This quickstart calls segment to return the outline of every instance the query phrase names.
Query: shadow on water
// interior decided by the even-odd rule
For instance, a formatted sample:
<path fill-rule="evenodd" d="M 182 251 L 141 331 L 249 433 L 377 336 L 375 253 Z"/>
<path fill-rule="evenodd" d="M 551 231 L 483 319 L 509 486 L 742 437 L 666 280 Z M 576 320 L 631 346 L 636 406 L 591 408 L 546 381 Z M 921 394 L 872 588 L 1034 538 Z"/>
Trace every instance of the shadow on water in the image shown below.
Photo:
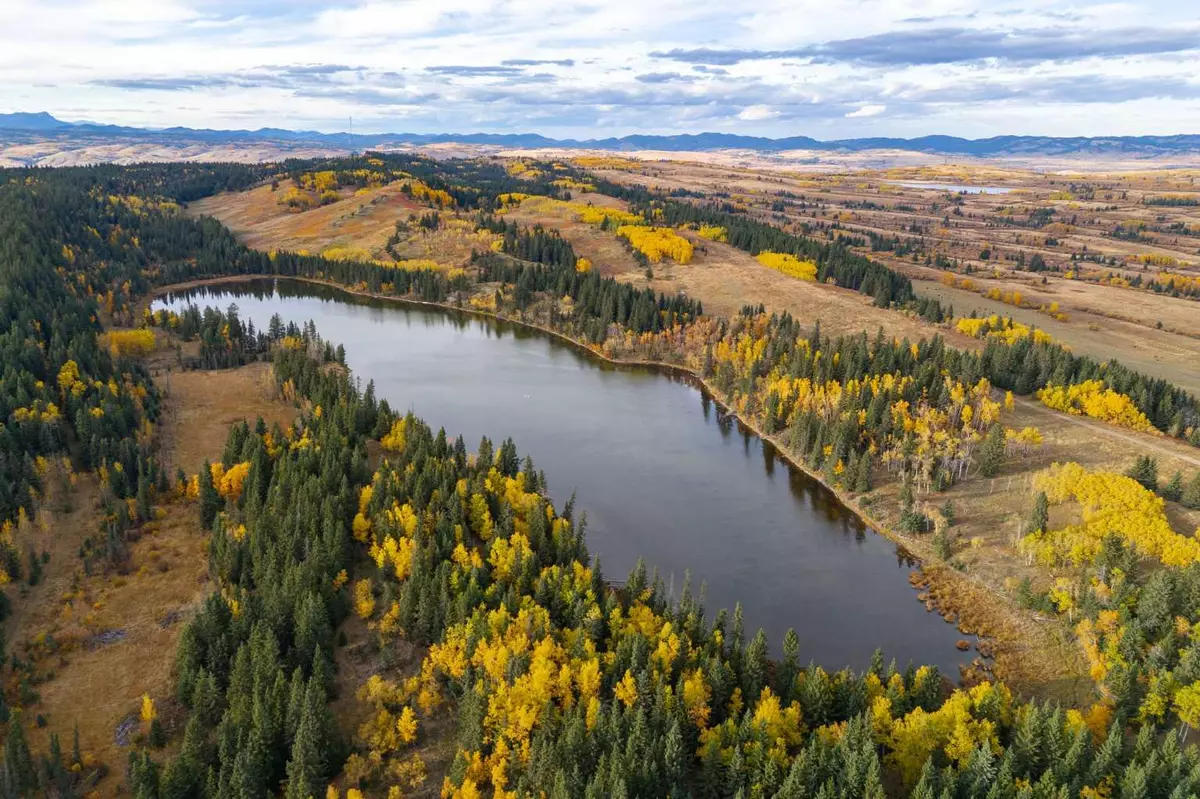
<path fill-rule="evenodd" d="M 560 505 L 575 492 L 579 511 L 586 512 L 588 543 L 609 577 L 620 579 L 643 557 L 678 594 L 690 574 L 693 594 L 703 583 L 708 611 L 743 604 L 747 637 L 762 626 L 777 652 L 788 627 L 798 630 L 802 656 L 830 668 L 865 668 L 877 646 L 899 662 L 934 663 L 951 678 L 972 655 L 957 650 L 958 631 L 919 603 L 906 577 L 915 564 L 906 552 L 870 530 L 826 488 L 797 469 L 696 385 L 695 378 L 683 372 L 606 363 L 565 342 L 525 327 L 459 312 L 354 296 L 335 289 L 296 282 L 261 280 L 194 289 L 160 298 L 155 307 L 236 304 L 242 317 L 263 328 L 275 312 L 286 322 L 313 322 L 325 338 L 345 346 L 349 368 L 395 408 L 412 410 L 430 424 L 464 436 L 470 449 L 485 434 L 496 440 L 510 435 L 549 477 L 551 497 Z"/>

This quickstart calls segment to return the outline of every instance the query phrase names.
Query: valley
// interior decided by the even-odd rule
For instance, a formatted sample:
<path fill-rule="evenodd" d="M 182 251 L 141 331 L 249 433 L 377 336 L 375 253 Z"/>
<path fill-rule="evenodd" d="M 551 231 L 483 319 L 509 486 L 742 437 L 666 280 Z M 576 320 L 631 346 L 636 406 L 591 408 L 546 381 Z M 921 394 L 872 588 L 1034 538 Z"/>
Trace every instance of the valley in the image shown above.
<path fill-rule="evenodd" d="M 1165 324 L 1151 328 L 1183 355 L 1157 359 L 1111 331 L 1102 357 L 1082 306 L 1010 305 L 1024 317 L 972 315 L 990 299 L 961 285 L 984 268 L 964 256 L 975 244 L 917 236 L 906 258 L 859 243 L 844 206 L 776 209 L 770 174 L 725 173 L 711 186 L 685 180 L 708 165 L 584 156 L 571 161 L 369 155 L 275 165 L 97 167 L 11 182 L 12 204 L 88 222 L 54 232 L 59 314 L 94 306 L 107 329 L 81 338 L 105 353 L 42 367 L 54 382 L 28 380 L 19 422 L 56 425 L 57 402 L 69 403 L 70 436 L 97 454 L 69 492 L 82 512 L 41 523 L 72 530 L 42 556 L 36 524 L 13 525 L 10 550 L 51 565 L 23 592 L 7 624 L 14 651 L 8 703 L 32 707 L 41 721 L 9 723 L 11 767 L 26 725 L 44 777 L 118 792 L 279 783 L 355 793 L 472 796 L 477 789 L 542 785 L 535 763 L 562 775 L 580 756 L 565 727 L 614 747 L 650 724 L 656 773 L 590 771 L 594 791 L 636 781 L 648 793 L 715 780 L 721 738 L 743 755 L 771 746 L 771 758 L 733 770 L 731 778 L 782 782 L 778 759 L 798 765 L 814 747 L 869 761 L 894 793 L 919 788 L 925 761 L 946 763 L 945 781 L 968 779 L 955 739 L 987 752 L 992 729 L 1007 743 L 1057 702 L 1073 713 L 1057 723 L 1090 751 L 1129 722 L 1148 730 L 1186 723 L 1192 659 L 1187 604 L 1195 562 L 1196 402 L 1184 364 L 1193 338 Z M 1136 297 L 1167 319 L 1195 300 L 1044 270 L 1028 296 L 1070 284 Z M 71 711 L 107 668 L 132 676 L 83 717 L 79 755 L 58 752 Z M 64 584 L 90 606 L 94 650 L 45 609 Z M 998 285 L 1020 285 L 1023 241 L 1012 241 L 1014 268 L 989 272 Z M 972 176 L 919 173 L 902 180 L 968 186 Z M 233 753 L 239 739 L 281 754 L 261 761 Z M 1187 250 L 1174 242 L 1172 271 L 1188 274 Z M 936 188 L 898 184 L 907 204 Z M 814 778 L 836 784 L 847 772 L 823 767 Z M 37 433 L 45 454 L 70 451 Z M 130 665 L 159 649 L 153 670 Z M 955 196 L 991 203 L 1012 193 Z M 677 756 L 684 723 L 693 749 Z"/>

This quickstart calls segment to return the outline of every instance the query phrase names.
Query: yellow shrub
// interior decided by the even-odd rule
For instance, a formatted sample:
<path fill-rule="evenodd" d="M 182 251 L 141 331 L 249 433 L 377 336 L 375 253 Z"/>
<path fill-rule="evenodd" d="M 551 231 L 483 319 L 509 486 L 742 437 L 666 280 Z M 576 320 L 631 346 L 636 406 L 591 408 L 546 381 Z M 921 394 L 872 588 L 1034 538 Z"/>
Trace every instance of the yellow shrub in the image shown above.
<path fill-rule="evenodd" d="M 1144 555 L 1155 557 L 1167 565 L 1182 567 L 1200 561 L 1200 541 L 1193 537 L 1180 535 L 1174 531 L 1165 513 L 1163 499 L 1125 475 L 1099 471 L 1090 472 L 1077 463 L 1054 465 L 1035 479 L 1035 487 L 1044 492 L 1053 504 L 1071 500 L 1082 505 L 1081 522 L 1058 530 L 1036 532 L 1022 539 L 1021 548 L 1048 565 L 1066 561 L 1077 565 L 1092 562 L 1101 550 L 1103 538 L 1110 534 L 1117 534 Z"/>
<path fill-rule="evenodd" d="M 1105 387 L 1104 382 L 1099 380 L 1091 380 L 1080 384 L 1066 387 L 1050 385 L 1037 392 L 1037 397 L 1048 407 L 1075 415 L 1084 415 L 1131 429 L 1155 434 L 1159 432 L 1129 397 Z"/>
<path fill-rule="evenodd" d="M 599 225 L 607 220 L 611 220 L 621 225 L 635 225 L 640 223 L 644 220 L 639 216 L 623 210 L 589 205 L 570 204 L 579 220 L 585 223 Z"/>
<path fill-rule="evenodd" d="M 817 276 L 818 268 L 816 264 L 810 261 L 802 261 L 790 254 L 765 251 L 758 254 L 756 258 L 761 264 L 792 277 L 808 281 L 814 281 Z"/>
<path fill-rule="evenodd" d="M 101 346 L 106 346 L 114 357 L 123 356 L 138 356 L 147 354 L 155 348 L 156 340 L 154 332 L 145 328 L 134 330 L 115 330 L 107 332 L 100 337 Z"/>
<path fill-rule="evenodd" d="M 994 337 L 1011 344 L 1021 339 L 1032 337 L 1035 343 L 1051 343 L 1053 340 L 1051 336 L 1043 331 L 1005 317 L 994 314 L 988 317 L 974 318 L 964 317 L 956 320 L 955 326 L 958 331 L 975 338 Z M 1057 312 L 1057 306 L 1051 305 L 1052 312 Z"/>
<path fill-rule="evenodd" d="M 634 225 L 621 225 L 617 231 L 618 235 L 627 239 L 633 247 L 644 255 L 652 263 L 660 263 L 664 257 L 668 257 L 680 264 L 690 263 L 694 252 L 692 244 L 669 228 Z"/>

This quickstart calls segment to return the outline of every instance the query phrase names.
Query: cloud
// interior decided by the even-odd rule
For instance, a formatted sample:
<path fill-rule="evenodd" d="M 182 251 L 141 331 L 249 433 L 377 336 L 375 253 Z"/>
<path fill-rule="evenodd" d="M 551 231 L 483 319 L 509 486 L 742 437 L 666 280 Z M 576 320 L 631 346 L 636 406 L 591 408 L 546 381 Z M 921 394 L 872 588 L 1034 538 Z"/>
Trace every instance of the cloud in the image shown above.
<path fill-rule="evenodd" d="M 263 67 L 263 69 L 270 70 L 277 70 L 290 75 L 328 75 L 365 69 L 362 67 L 354 67 L 342 65 L 320 64 L 311 64 L 309 65 L 295 65 L 279 67 Z"/>
<path fill-rule="evenodd" d="M 524 73 L 523 69 L 518 67 L 498 65 L 486 66 L 456 65 L 439 65 L 426 67 L 426 72 L 434 74 L 462 76 L 468 77 L 479 76 L 503 76 L 520 75 Z"/>
<path fill-rule="evenodd" d="M 1193 82 L 1178 76 L 1163 76 L 1128 78 L 1092 73 L 1068 76 L 1033 77 L 1010 80 L 975 79 L 937 88 L 913 85 L 898 87 L 889 92 L 888 96 L 912 103 L 939 104 L 988 103 L 1018 100 L 1057 104 L 1125 103 L 1145 99 L 1200 100 L 1200 82 Z"/>
<path fill-rule="evenodd" d="M 819 0 L 760 0 L 750 8 L 721 0 L 438 0 L 131 0 L 0 0 L 0 104 L 104 122 L 155 127 L 262 126 L 337 131 L 352 114 L 356 130 L 462 131 L 532 131 L 573 138 L 712 130 L 770 136 L 807 134 L 819 138 L 945 134 L 985 136 L 1016 132 L 1068 135 L 1200 132 L 1200 11 L 1183 0 L 1073 0 L 1068 7 L 1045 0 L 953 0 L 912 4 L 894 0 L 832 4 Z"/>
<path fill-rule="evenodd" d="M 410 106 L 421 105 L 436 101 L 441 95 L 434 93 L 404 93 L 371 88 L 337 87 L 313 87 L 295 91 L 295 96 L 316 99 L 331 99 L 369 106 Z"/>
<path fill-rule="evenodd" d="M 574 66 L 575 60 L 568 58 L 566 59 L 506 59 L 500 62 L 505 66 L 533 66 L 554 65 L 568 67 Z"/>
<path fill-rule="evenodd" d="M 1200 49 L 1200 29 L 1190 26 L 1186 28 L 1125 28 L 1105 30 L 1066 29 L 1060 27 L 1018 30 L 957 28 L 925 28 L 895 31 L 865 37 L 838 40 L 795 48 L 774 50 L 693 48 L 650 52 L 652 57 L 698 64 L 727 66 L 749 61 L 789 59 L 805 59 L 820 63 L 850 63 L 884 67 L 965 63 L 989 59 L 1016 62 L 1061 61 L 1087 58 L 1173 53 Z"/>
<path fill-rule="evenodd" d="M 93 81 L 92 85 L 102 87 L 115 88 L 133 91 L 189 91 L 201 88 L 218 88 L 230 85 L 228 80 L 221 78 L 195 78 L 181 77 L 175 78 L 162 77 L 156 78 L 104 79 Z"/>
<path fill-rule="evenodd" d="M 778 118 L 781 114 L 778 110 L 773 109 L 765 105 L 754 105 L 746 108 L 737 114 L 737 118 L 746 121 L 759 121 L 770 120 Z"/>
<path fill-rule="evenodd" d="M 883 113 L 887 110 L 887 106 L 879 104 L 866 104 L 849 113 L 845 114 L 845 118 L 863 118 L 877 116 Z"/>
<path fill-rule="evenodd" d="M 667 83 L 691 83 L 697 80 L 695 76 L 669 72 L 656 72 L 636 75 L 635 80 L 644 83 L 658 84 Z"/>

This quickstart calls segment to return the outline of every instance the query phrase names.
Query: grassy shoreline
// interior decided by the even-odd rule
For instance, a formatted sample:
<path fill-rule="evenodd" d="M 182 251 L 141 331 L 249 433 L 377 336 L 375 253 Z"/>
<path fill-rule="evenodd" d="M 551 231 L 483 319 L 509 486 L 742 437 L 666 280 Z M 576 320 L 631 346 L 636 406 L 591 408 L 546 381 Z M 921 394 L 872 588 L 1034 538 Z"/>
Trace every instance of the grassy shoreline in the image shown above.
<path fill-rule="evenodd" d="M 434 308 L 512 324 L 540 332 L 611 365 L 647 368 L 667 373 L 687 381 L 762 440 L 779 458 L 830 492 L 847 511 L 919 563 L 910 578 L 915 590 L 927 589 L 913 599 L 925 602 L 928 610 L 936 610 L 965 635 L 979 636 L 981 654 L 994 659 L 988 669 L 1022 693 L 1041 694 L 1037 676 L 1045 673 L 1041 664 L 1028 662 L 1031 656 L 1036 660 L 1054 656 L 1043 646 L 1032 646 L 1025 636 L 1014 635 L 1014 630 L 1030 631 L 1029 623 L 1060 640 L 1066 634 L 1075 653 L 1079 652 L 1078 645 L 1056 620 L 1043 620 L 1016 606 L 997 589 L 976 576 L 956 570 L 936 559 L 931 542 L 900 533 L 860 503 L 861 496 L 831 484 L 791 453 L 781 438 L 765 433 L 755 421 L 738 414 L 704 378 L 689 367 L 663 361 L 615 358 L 563 333 L 529 321 L 472 307 L 401 297 L 347 287 L 333 281 L 312 277 L 246 274 L 206 278 L 153 288 L 144 304 L 164 295 L 207 286 L 231 285 L 266 279 L 290 280 L 333 289 L 352 296 L 404 305 Z M 980 677 L 976 667 L 966 667 L 963 677 Z"/>

